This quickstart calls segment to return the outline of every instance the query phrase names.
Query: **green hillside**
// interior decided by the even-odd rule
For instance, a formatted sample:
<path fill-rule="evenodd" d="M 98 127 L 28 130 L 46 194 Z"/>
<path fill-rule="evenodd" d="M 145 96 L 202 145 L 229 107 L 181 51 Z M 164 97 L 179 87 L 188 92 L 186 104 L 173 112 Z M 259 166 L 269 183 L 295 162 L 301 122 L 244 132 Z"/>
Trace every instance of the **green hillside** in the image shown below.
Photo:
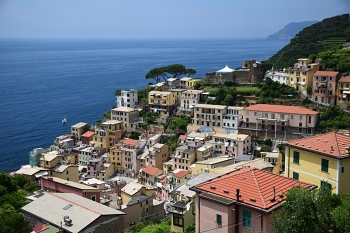
<path fill-rule="evenodd" d="M 350 17 L 348 13 L 343 15 L 337 16 L 330 18 L 325 19 L 320 22 L 307 27 L 297 34 L 291 41 L 291 42 L 270 58 L 267 62 L 273 64 L 275 68 L 280 68 L 289 67 L 296 63 L 298 58 L 302 58 L 307 57 L 312 54 L 317 54 L 326 50 L 339 48 L 345 43 L 350 42 Z"/>

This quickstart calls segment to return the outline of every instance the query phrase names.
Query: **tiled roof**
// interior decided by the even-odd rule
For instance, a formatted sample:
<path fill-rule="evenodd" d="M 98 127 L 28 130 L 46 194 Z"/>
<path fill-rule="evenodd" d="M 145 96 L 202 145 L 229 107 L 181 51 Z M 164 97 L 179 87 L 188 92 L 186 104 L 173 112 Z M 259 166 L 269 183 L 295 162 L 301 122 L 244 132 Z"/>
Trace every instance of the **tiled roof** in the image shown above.
<path fill-rule="evenodd" d="M 350 154 L 346 152 L 346 147 L 350 147 L 350 137 L 346 135 L 339 133 L 331 132 L 329 133 L 323 134 L 296 140 L 290 141 L 285 145 L 303 150 L 331 157 L 339 158 L 343 158 L 350 157 Z"/>
<path fill-rule="evenodd" d="M 343 76 L 345 77 L 341 77 L 338 82 L 350 82 L 350 76 Z"/>
<path fill-rule="evenodd" d="M 296 106 L 275 105 L 265 104 L 255 104 L 257 105 L 252 105 L 244 108 L 243 110 L 254 111 L 262 111 L 267 112 L 282 113 L 299 114 L 303 114 L 316 115 L 318 112 L 311 110 L 307 108 Z"/>
<path fill-rule="evenodd" d="M 137 145 L 138 141 L 138 140 L 131 139 L 128 139 L 124 140 L 123 144 L 126 145 Z"/>
<path fill-rule="evenodd" d="M 178 171 L 175 175 L 174 173 L 174 177 L 181 178 L 185 176 L 190 172 L 183 170 L 179 172 Z"/>
<path fill-rule="evenodd" d="M 180 135 L 179 138 L 181 140 L 185 140 L 187 136 L 185 135 Z"/>
<path fill-rule="evenodd" d="M 144 168 L 142 168 L 142 172 L 144 172 L 150 175 L 154 176 L 160 169 L 157 168 L 152 166 L 147 166 Z"/>
<path fill-rule="evenodd" d="M 203 191 L 236 201 L 236 190 L 240 189 L 240 195 L 239 202 L 250 205 L 258 208 L 267 210 L 285 200 L 287 191 L 292 188 L 299 185 L 302 187 L 307 188 L 315 187 L 313 185 L 289 178 L 258 169 L 246 168 L 240 169 L 195 186 L 194 190 Z M 274 187 L 275 189 L 275 198 L 273 201 L 274 193 Z"/>
<path fill-rule="evenodd" d="M 92 131 L 88 131 L 81 136 L 83 137 L 90 137 L 94 135 L 95 133 Z"/>
<path fill-rule="evenodd" d="M 314 76 L 335 76 L 339 74 L 339 72 L 333 71 L 316 71 L 314 74 Z"/>

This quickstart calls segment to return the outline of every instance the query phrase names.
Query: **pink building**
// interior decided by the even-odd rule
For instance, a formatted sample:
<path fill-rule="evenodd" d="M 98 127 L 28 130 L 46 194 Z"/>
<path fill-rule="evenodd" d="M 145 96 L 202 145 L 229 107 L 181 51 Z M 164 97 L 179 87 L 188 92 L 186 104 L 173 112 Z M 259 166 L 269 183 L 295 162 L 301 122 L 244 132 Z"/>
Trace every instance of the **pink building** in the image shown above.
<path fill-rule="evenodd" d="M 95 177 L 97 173 L 103 165 L 103 159 L 101 158 L 92 158 L 94 159 L 90 159 L 88 164 L 87 167 L 87 173 L 85 177 L 86 178 L 93 178 Z"/>
<path fill-rule="evenodd" d="M 220 232 L 224 233 L 251 232 L 272 232 L 271 224 L 273 220 L 271 213 L 281 211 L 281 205 L 286 198 L 286 192 L 296 186 L 300 186 L 304 188 L 313 189 L 317 186 L 296 180 L 261 170 L 249 168 L 242 168 L 218 177 L 190 188 L 192 190 L 196 192 L 196 208 L 195 212 L 196 218 L 196 232 Z"/>
<path fill-rule="evenodd" d="M 41 177 L 40 183 L 41 185 L 41 189 L 45 190 L 46 191 L 60 193 L 73 193 L 78 195 L 89 199 L 100 203 L 100 190 L 97 188 L 91 187 L 87 185 L 71 181 L 67 181 L 67 180 L 55 177 Z"/>
<path fill-rule="evenodd" d="M 313 76 L 313 86 L 312 99 L 316 102 L 322 104 L 332 105 L 336 104 L 337 96 L 336 89 L 337 81 L 340 79 L 341 75 L 339 72 L 329 71 L 316 71 Z"/>

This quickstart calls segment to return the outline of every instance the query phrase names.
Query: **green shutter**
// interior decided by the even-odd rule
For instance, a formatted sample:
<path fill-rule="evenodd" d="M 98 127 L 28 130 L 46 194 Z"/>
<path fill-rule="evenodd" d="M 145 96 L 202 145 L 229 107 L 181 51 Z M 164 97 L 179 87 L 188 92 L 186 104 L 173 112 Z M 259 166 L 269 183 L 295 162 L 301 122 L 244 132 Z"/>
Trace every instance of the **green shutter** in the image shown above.
<path fill-rule="evenodd" d="M 247 228 L 251 228 L 251 211 L 250 211 L 243 209 L 243 226 Z"/>
<path fill-rule="evenodd" d="M 299 164 L 299 152 L 295 151 L 294 150 L 293 157 L 293 163 Z"/>
<path fill-rule="evenodd" d="M 216 217 L 216 221 L 218 225 L 221 225 L 222 223 L 222 216 L 219 214 L 217 214 Z"/>
<path fill-rule="evenodd" d="M 295 172 L 293 172 L 293 179 L 298 180 L 299 180 L 299 174 Z"/>
<path fill-rule="evenodd" d="M 321 167 L 321 171 L 326 172 L 328 172 L 328 167 L 329 161 L 325 159 L 322 159 Z"/>

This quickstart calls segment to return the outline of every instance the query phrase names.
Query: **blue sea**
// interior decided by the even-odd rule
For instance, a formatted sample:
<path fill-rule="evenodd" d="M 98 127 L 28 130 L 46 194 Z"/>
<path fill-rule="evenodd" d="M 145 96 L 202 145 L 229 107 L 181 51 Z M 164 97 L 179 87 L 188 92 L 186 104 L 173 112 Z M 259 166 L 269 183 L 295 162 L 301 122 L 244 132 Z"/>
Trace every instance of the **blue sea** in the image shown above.
<path fill-rule="evenodd" d="M 182 64 L 197 71 L 195 77 L 202 78 L 206 72 L 212 72 L 223 68 L 227 65 L 232 68 L 241 67 L 243 60 L 254 60 L 260 61 L 266 60 L 287 44 L 289 40 L 239 39 L 143 40 L 36 40 L 12 39 L 14 40 L 0 39 L 0 48 L 0 171 L 10 172 L 19 169 L 21 165 L 28 164 L 28 152 L 34 148 L 41 147 L 45 148 L 49 147 L 57 136 L 70 132 L 70 126 L 81 121 L 94 124 L 101 119 L 103 112 L 110 110 L 115 104 L 115 99 L 114 93 L 116 89 L 143 89 L 151 80 L 146 80 L 145 75 L 150 69 L 171 64 Z M 63 125 L 60 121 L 65 117 L 69 123 Z"/>

